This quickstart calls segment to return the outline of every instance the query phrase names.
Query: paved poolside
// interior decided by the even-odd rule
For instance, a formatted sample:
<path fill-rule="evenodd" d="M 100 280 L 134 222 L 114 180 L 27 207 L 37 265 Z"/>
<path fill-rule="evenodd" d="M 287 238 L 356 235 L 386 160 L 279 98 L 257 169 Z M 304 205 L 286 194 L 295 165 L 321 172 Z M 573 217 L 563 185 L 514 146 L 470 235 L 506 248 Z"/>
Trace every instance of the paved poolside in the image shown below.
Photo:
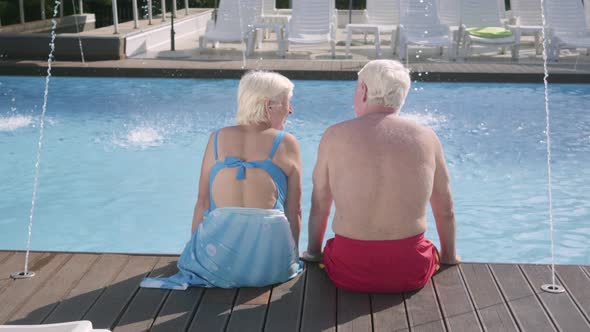
<path fill-rule="evenodd" d="M 284 59 L 277 55 L 276 39 L 272 33 L 251 56 L 244 59 L 241 43 L 222 43 L 219 48 L 198 49 L 198 39 L 193 37 L 179 38 L 176 42 L 176 51 L 170 51 L 167 43 L 147 52 L 122 60 L 83 62 L 57 61 L 53 63 L 53 74 L 65 76 L 153 77 L 222 78 L 238 78 L 248 69 L 262 69 L 278 71 L 294 79 L 356 79 L 356 72 L 368 61 L 377 58 L 370 35 L 365 45 L 363 35 L 354 34 L 350 57 L 345 55 L 344 30 L 339 28 L 337 35 L 336 57 L 332 60 L 329 44 L 309 45 L 292 44 Z M 406 64 L 413 72 L 413 79 L 435 81 L 482 81 L 505 82 L 542 82 L 543 72 L 542 56 L 536 54 L 531 37 L 525 37 L 517 60 L 512 60 L 508 49 L 505 54 L 499 54 L 499 48 L 474 47 L 473 55 L 464 59 L 451 59 L 446 53 L 440 54 L 437 48 L 411 47 Z M 590 83 L 590 57 L 585 49 L 572 50 L 562 50 L 559 62 L 548 64 L 551 82 L 579 82 Z M 47 61 L 0 59 L 0 75 L 46 75 Z M 380 58 L 397 59 L 390 46 L 390 36 L 383 36 Z M 134 33 L 148 28 L 146 20 L 140 20 L 140 30 L 134 30 L 131 22 L 122 23 L 119 30 L 123 33 Z M 83 33 L 112 35 L 112 26 Z M 160 19 L 154 18 L 154 25 L 148 29 L 158 28 L 162 23 Z M 191 16 L 203 11 L 191 9 Z M 183 10 L 179 10 L 179 19 L 183 14 Z"/>
<path fill-rule="evenodd" d="M 540 285 L 551 282 L 550 268 L 546 265 L 465 263 L 458 266 L 443 268 L 422 290 L 400 294 L 376 294 L 354 293 L 337 289 L 315 263 L 308 266 L 303 274 L 287 283 L 261 288 L 219 289 L 192 288 L 187 291 L 139 289 L 139 282 L 146 276 L 166 276 L 174 273 L 177 256 L 156 256 L 91 253 L 87 254 L 69 253 L 35 252 L 31 254 L 30 268 L 38 274 L 32 279 L 15 281 L 8 277 L 9 273 L 21 270 L 24 260 L 24 252 L 0 251 L 0 324 L 30 324 L 51 323 L 84 319 L 92 321 L 95 328 L 109 328 L 115 331 L 483 331 L 590 331 L 590 266 L 557 265 L 557 281 L 565 286 L 566 293 L 551 294 L 541 291 Z"/>
<path fill-rule="evenodd" d="M 136 77 L 193 78 L 239 78 L 246 71 L 252 69 L 262 69 L 280 72 L 292 79 L 337 80 L 354 80 L 358 71 L 368 60 L 326 60 L 306 61 L 286 59 L 279 59 L 256 61 L 248 61 L 244 67 L 243 62 L 237 60 L 215 61 L 203 61 L 156 59 L 126 59 L 117 61 L 75 62 L 54 62 L 52 66 L 52 74 L 57 76 Z M 543 63 L 491 63 L 471 61 L 466 63 L 428 62 L 411 63 L 407 66 L 412 69 L 412 79 L 424 81 L 463 81 L 486 82 L 533 82 L 542 83 L 543 75 Z M 571 63 L 562 62 L 549 65 L 549 81 L 555 83 L 590 83 L 590 63 Z M 0 62 L 0 75 L 24 75 L 45 76 L 47 72 L 47 62 L 30 60 L 8 60 Z"/>

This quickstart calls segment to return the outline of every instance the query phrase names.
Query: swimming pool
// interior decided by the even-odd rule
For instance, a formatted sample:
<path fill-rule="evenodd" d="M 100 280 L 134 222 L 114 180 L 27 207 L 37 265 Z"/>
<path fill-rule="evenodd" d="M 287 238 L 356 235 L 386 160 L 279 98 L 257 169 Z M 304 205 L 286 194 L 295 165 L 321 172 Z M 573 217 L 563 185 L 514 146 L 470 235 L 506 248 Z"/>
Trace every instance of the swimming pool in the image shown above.
<path fill-rule="evenodd" d="M 37 205 L 33 229 L 32 249 L 48 250 L 153 253 L 179 253 L 188 240 L 201 160 L 208 134 L 218 127 L 233 124 L 237 80 L 58 78 L 51 81 Z M 468 261 L 511 262 L 547 262 L 550 256 L 545 135 L 545 115 L 542 84 L 414 83 L 402 114 L 434 129 L 443 143 L 451 174 L 458 226 L 457 240 L 459 254 Z M 590 142 L 589 85 L 550 85 L 552 120 L 554 211 L 557 263 L 590 264 Z M 0 77 L 0 249 L 25 249 L 44 79 L 36 77 Z M 310 203 L 311 175 L 321 134 L 329 125 L 352 117 L 351 101 L 355 83 L 347 81 L 296 81 L 293 102 L 295 112 L 286 126 L 300 141 L 304 173 L 302 249 L 308 244 L 306 226 Z M 430 213 L 428 236 L 438 243 L 434 222 Z"/>

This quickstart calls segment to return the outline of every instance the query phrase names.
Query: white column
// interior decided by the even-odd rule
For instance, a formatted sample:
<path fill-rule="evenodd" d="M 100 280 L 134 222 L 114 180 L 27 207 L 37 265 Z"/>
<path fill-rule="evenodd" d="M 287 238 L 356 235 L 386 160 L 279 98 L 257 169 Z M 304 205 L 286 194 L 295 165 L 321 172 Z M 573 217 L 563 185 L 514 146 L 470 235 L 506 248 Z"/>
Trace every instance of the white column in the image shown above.
<path fill-rule="evenodd" d="M 148 21 L 149 25 L 152 25 L 152 0 L 150 0 L 146 1 L 148 2 Z"/>
<path fill-rule="evenodd" d="M 118 17 L 117 4 L 117 0 L 112 0 L 113 21 L 114 31 L 115 35 L 119 33 L 118 28 Z"/>
<path fill-rule="evenodd" d="M 24 9 L 24 5 L 23 1 L 25 0 L 19 0 L 19 5 L 20 19 L 20 23 L 23 24 L 25 23 Z"/>
<path fill-rule="evenodd" d="M 166 20 L 166 0 L 161 0 L 162 16 L 162 22 L 165 22 Z"/>
<path fill-rule="evenodd" d="M 185 9 L 185 15 L 189 15 L 189 4 L 188 0 L 186 0 L 184 1 Z"/>
<path fill-rule="evenodd" d="M 137 0 L 132 0 L 132 9 L 134 24 L 134 28 L 137 29 L 139 25 L 138 24 L 138 15 Z"/>
<path fill-rule="evenodd" d="M 83 13 L 83 0 L 79 0 L 79 14 L 82 15 Z M 62 0 L 64 1 L 66 0 Z"/>
<path fill-rule="evenodd" d="M 40 2 L 41 12 L 41 19 L 44 20 L 46 19 L 45 6 L 45 0 L 41 0 Z"/>
<path fill-rule="evenodd" d="M 177 13 L 177 5 L 176 0 L 172 0 L 172 15 L 175 17 L 173 18 L 177 18 L 176 11 Z"/>

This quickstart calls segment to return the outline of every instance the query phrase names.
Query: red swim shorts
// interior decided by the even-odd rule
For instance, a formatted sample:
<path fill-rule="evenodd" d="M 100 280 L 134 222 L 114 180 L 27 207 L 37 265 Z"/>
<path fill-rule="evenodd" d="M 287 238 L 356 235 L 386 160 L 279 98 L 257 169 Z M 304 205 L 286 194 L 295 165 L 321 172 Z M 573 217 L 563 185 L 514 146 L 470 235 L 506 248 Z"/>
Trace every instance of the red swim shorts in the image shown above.
<path fill-rule="evenodd" d="M 323 264 L 328 275 L 337 287 L 357 292 L 397 293 L 419 289 L 425 285 L 432 276 L 440 267 L 438 251 L 432 242 L 421 233 L 415 236 L 403 239 L 393 240 L 357 240 L 337 235 L 333 238 L 328 240 L 323 253 Z"/>

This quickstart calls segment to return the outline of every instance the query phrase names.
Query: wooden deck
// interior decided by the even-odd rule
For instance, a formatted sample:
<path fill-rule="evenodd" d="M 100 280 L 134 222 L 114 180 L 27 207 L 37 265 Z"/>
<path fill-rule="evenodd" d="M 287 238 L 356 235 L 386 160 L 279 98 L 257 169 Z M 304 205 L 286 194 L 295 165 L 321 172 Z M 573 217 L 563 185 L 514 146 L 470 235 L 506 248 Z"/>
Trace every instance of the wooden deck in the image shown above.
<path fill-rule="evenodd" d="M 38 273 L 33 279 L 11 281 L 9 274 L 23 269 L 24 252 L 0 251 L 0 324 L 40 324 L 84 319 L 92 321 L 95 328 L 107 328 L 117 331 L 382 331 L 590 331 L 590 266 L 560 266 L 556 267 L 558 280 L 567 290 L 562 294 L 549 294 L 540 290 L 540 285 L 551 281 L 550 268 L 544 265 L 486 264 L 467 263 L 442 269 L 422 290 L 403 294 L 371 294 L 353 293 L 337 289 L 316 265 L 309 265 L 303 274 L 287 283 L 264 288 L 218 289 L 193 288 L 187 291 L 172 291 L 137 288 L 144 276 L 163 276 L 175 273 L 176 256 L 157 256 L 34 252 L 30 258 L 30 269 Z"/>

